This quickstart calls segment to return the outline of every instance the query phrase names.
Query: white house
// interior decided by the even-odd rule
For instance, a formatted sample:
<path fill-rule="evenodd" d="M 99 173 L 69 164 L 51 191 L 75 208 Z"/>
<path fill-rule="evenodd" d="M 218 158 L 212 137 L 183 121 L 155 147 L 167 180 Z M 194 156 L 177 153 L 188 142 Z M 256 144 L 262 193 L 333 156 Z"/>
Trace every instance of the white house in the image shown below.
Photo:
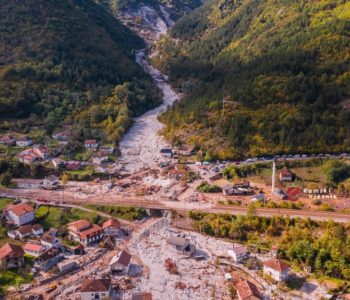
<path fill-rule="evenodd" d="M 17 185 L 18 188 L 29 189 L 36 189 L 40 187 L 42 183 L 42 180 L 34 179 L 21 178 L 17 178 L 13 180 Z"/>
<path fill-rule="evenodd" d="M 121 225 L 121 224 L 118 220 L 112 219 L 108 219 L 110 220 L 105 221 L 102 226 L 103 230 L 105 236 L 116 236 L 120 235 Z"/>
<path fill-rule="evenodd" d="M 36 236 L 37 237 L 41 236 L 43 233 L 43 227 L 39 224 L 35 224 L 31 226 L 32 231 L 32 235 Z"/>
<path fill-rule="evenodd" d="M 111 299 L 112 288 L 111 287 L 111 280 L 109 279 L 86 279 L 82 282 L 81 286 L 80 291 L 81 300 L 94 300 Z"/>
<path fill-rule="evenodd" d="M 27 147 L 33 144 L 33 140 L 27 137 L 21 137 L 16 140 L 16 145 L 20 147 Z"/>
<path fill-rule="evenodd" d="M 29 224 L 18 227 L 17 229 L 8 231 L 7 234 L 10 238 L 15 239 L 23 240 L 28 237 L 32 236 L 37 237 L 41 236 L 43 233 L 43 228 L 40 224 L 36 224 L 32 225 Z"/>
<path fill-rule="evenodd" d="M 46 247 L 47 249 L 56 248 L 60 247 L 60 240 L 58 238 L 47 233 L 44 235 L 43 235 L 40 241 L 42 245 Z"/>
<path fill-rule="evenodd" d="M 237 263 L 241 263 L 247 256 L 248 255 L 247 248 L 246 246 L 238 244 L 234 244 L 234 246 L 233 248 L 228 250 L 227 252 L 230 257 L 232 257 L 233 261 Z"/>
<path fill-rule="evenodd" d="M 290 265 L 278 259 L 273 258 L 267 260 L 263 262 L 263 272 L 271 277 L 278 282 L 284 281 L 288 278 L 290 270 Z"/>
<path fill-rule="evenodd" d="M 293 181 L 293 173 L 290 172 L 287 168 L 283 168 L 279 173 L 279 180 L 282 181 Z"/>
<path fill-rule="evenodd" d="M 10 205 L 5 208 L 4 211 L 7 221 L 16 225 L 19 226 L 29 223 L 33 221 L 35 217 L 34 214 L 35 211 L 33 207 L 32 207 L 26 203 L 19 203 L 21 204 L 14 205 Z"/>
<path fill-rule="evenodd" d="M 124 273 L 128 273 L 130 265 L 131 257 L 131 255 L 125 251 L 123 250 L 113 257 L 109 265 L 112 272 Z"/>
<path fill-rule="evenodd" d="M 8 231 L 7 234 L 10 238 L 15 239 L 23 240 L 28 237 L 32 235 L 32 226 L 29 224 L 18 227 L 17 229 Z"/>
<path fill-rule="evenodd" d="M 51 176 L 45 177 L 45 179 L 43 181 L 43 186 L 46 188 L 53 188 L 58 186 L 59 184 L 59 179 L 58 177 L 54 175 L 49 175 Z"/>
<path fill-rule="evenodd" d="M 46 249 L 43 245 L 31 243 L 32 242 L 27 242 L 23 247 L 24 252 L 29 255 L 36 257 L 38 257 L 42 255 L 45 251 Z"/>
<path fill-rule="evenodd" d="M 90 149 L 97 149 L 99 145 L 97 141 L 94 139 L 90 140 L 85 140 L 84 144 L 85 148 Z"/>
<path fill-rule="evenodd" d="M 91 225 L 88 221 L 84 220 L 79 220 L 68 224 L 68 238 L 83 244 L 84 245 L 88 245 L 92 243 L 99 242 L 103 237 L 103 229 L 99 226 L 96 224 Z"/>

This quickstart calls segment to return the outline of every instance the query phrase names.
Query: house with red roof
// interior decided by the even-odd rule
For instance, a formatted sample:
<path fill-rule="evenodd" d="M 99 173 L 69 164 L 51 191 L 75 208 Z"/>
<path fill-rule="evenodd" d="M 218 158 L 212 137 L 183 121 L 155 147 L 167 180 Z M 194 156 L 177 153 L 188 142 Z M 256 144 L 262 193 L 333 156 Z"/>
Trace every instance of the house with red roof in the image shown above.
<path fill-rule="evenodd" d="M 45 251 L 46 249 L 43 245 L 37 244 L 31 242 L 27 242 L 23 247 L 23 249 L 25 253 L 34 257 L 38 257 L 42 255 Z"/>
<path fill-rule="evenodd" d="M 114 219 L 110 219 L 106 221 L 105 221 L 102 226 L 103 230 L 105 236 L 116 236 L 120 235 L 121 229 L 121 224 L 118 220 Z"/>
<path fill-rule="evenodd" d="M 0 250 L 0 269 L 2 270 L 6 270 L 12 268 L 16 268 L 22 266 L 24 263 L 24 252 L 21 246 L 16 245 L 8 243 L 1 247 Z"/>
<path fill-rule="evenodd" d="M 279 179 L 281 182 L 288 181 L 293 181 L 293 173 L 288 170 L 287 168 L 282 168 L 284 169 L 280 170 L 279 175 Z"/>
<path fill-rule="evenodd" d="M 95 140 L 97 139 L 91 139 L 89 140 L 85 140 L 84 145 L 86 149 L 97 149 L 99 145 L 97 141 Z"/>
<path fill-rule="evenodd" d="M 72 240 L 76 241 L 84 245 L 88 245 L 95 242 L 99 242 L 103 237 L 103 230 L 99 225 L 95 224 L 91 225 L 87 220 L 79 220 L 68 224 L 68 238 Z"/>
<path fill-rule="evenodd" d="M 19 226 L 29 223 L 33 221 L 35 217 L 34 214 L 35 211 L 33 207 L 26 203 L 19 203 L 21 204 L 14 205 L 10 205 L 5 208 L 4 211 L 5 216 L 8 222 L 16 225 Z"/>
<path fill-rule="evenodd" d="M 268 275 L 278 282 L 284 281 L 288 278 L 290 270 L 290 265 L 278 259 L 274 258 L 267 260 L 263 262 L 263 273 Z"/>
<path fill-rule="evenodd" d="M 262 299 L 261 295 L 255 284 L 247 280 L 240 280 L 235 286 L 235 287 L 237 294 L 239 300 L 258 300 Z"/>
<path fill-rule="evenodd" d="M 30 164 L 36 161 L 37 159 L 37 157 L 31 154 L 21 153 L 20 153 L 16 155 L 17 159 L 21 162 L 26 164 Z"/>
<path fill-rule="evenodd" d="M 123 250 L 124 251 L 120 251 L 117 255 L 114 256 L 110 262 L 109 267 L 110 265 L 111 272 L 124 273 L 126 273 L 127 275 L 130 265 L 131 259 L 131 255 L 127 252 Z"/>

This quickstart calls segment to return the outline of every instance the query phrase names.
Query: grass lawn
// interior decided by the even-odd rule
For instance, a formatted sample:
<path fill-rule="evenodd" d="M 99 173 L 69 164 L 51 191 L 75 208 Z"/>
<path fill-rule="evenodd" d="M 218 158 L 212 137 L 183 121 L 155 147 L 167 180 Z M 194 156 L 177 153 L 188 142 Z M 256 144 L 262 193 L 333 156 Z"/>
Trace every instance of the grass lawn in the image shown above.
<path fill-rule="evenodd" d="M 322 166 L 316 166 L 312 167 L 294 168 L 291 169 L 291 171 L 304 182 L 313 182 L 323 184 L 325 184 L 327 180 L 326 176 L 322 170 Z"/>
<path fill-rule="evenodd" d="M 6 206 L 14 202 L 13 199 L 5 198 L 0 198 L 0 210 L 4 209 Z"/>
<path fill-rule="evenodd" d="M 260 170 L 262 171 L 257 175 L 255 175 L 248 178 L 254 182 L 267 185 L 271 185 L 272 183 L 272 169 L 270 168 L 265 168 Z"/>
<path fill-rule="evenodd" d="M 294 181 L 292 185 L 302 185 L 302 183 L 316 183 L 322 185 L 326 184 L 327 179 L 322 169 L 322 166 L 314 166 L 310 167 L 304 167 L 290 168 L 290 171 L 296 175 L 300 180 Z M 268 185 L 272 185 L 272 168 L 263 168 L 259 175 L 250 176 L 249 179 L 255 182 Z M 276 171 L 276 180 L 278 180 L 278 177 L 280 169 Z"/>
<path fill-rule="evenodd" d="M 91 175 L 93 172 L 94 171 L 90 168 L 85 168 L 81 170 L 66 171 L 67 174 L 80 175 Z"/>
<path fill-rule="evenodd" d="M 73 159 L 75 160 L 86 161 L 90 159 L 93 154 L 93 151 L 88 149 L 85 149 L 81 151 L 74 154 Z"/>
<path fill-rule="evenodd" d="M 4 244 L 8 243 L 17 244 L 19 244 L 20 246 L 21 242 L 17 240 L 14 240 L 8 237 L 7 235 L 7 231 L 5 227 L 1 226 L 0 227 L 0 246 L 1 248 Z"/>
<path fill-rule="evenodd" d="M 0 294 L 6 292 L 6 290 L 11 286 L 19 287 L 21 284 L 30 283 L 32 280 L 32 276 L 27 269 L 12 269 L 14 270 L 9 270 L 0 273 Z"/>
<path fill-rule="evenodd" d="M 36 217 L 44 228 L 46 230 L 52 227 L 54 228 L 58 228 L 71 222 L 81 219 L 85 219 L 92 223 L 98 222 L 99 217 L 96 213 L 92 212 L 87 212 L 74 208 L 60 208 L 41 205 L 36 212 Z"/>

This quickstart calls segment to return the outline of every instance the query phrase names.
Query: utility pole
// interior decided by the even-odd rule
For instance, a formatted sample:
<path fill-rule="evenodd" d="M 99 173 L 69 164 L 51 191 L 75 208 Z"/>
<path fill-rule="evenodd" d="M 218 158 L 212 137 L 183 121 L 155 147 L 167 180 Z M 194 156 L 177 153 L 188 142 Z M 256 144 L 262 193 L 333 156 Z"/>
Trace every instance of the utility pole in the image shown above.
<path fill-rule="evenodd" d="M 276 194 L 275 193 L 275 185 L 276 169 L 276 162 L 277 160 L 275 154 L 274 157 L 272 167 L 272 195 Z"/>

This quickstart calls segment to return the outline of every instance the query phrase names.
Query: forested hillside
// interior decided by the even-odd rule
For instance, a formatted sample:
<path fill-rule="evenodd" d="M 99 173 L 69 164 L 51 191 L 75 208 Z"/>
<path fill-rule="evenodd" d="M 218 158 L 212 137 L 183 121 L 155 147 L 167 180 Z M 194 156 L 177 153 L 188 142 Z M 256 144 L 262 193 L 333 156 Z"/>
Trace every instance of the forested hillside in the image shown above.
<path fill-rule="evenodd" d="M 161 12 L 160 6 L 164 7 L 169 8 L 168 12 L 171 19 L 175 20 L 187 13 L 198 7 L 202 4 L 202 0 L 96 0 L 96 2 L 108 7 L 112 9 L 113 12 L 124 10 L 133 10 L 137 9 L 141 5 L 145 5 Z"/>
<path fill-rule="evenodd" d="M 160 118 L 167 124 L 165 134 L 173 143 L 189 142 L 199 147 L 206 152 L 207 158 L 233 158 L 241 156 L 251 156 L 284 152 L 325 152 L 350 150 L 350 2 L 345 0 L 325 0 L 321 1 L 301 0 L 268 0 L 264 1 L 246 0 L 214 0 L 197 9 L 177 22 L 168 36 L 160 40 L 156 48 L 158 53 L 153 62 L 169 75 L 174 84 L 187 93 L 187 97 Z"/>
<path fill-rule="evenodd" d="M 130 116 L 138 115 L 159 103 L 158 91 L 154 86 L 151 80 L 134 61 L 135 50 L 144 47 L 143 41 L 100 6 L 91 0 L 24 0 L 18 1 L 0 0 L 0 104 L 1 130 L 13 126 L 17 127 L 43 124 L 48 132 L 61 126 L 63 122 L 72 123 L 81 130 L 80 138 L 95 135 L 112 142 L 117 141 L 128 125 Z M 14 123 L 13 119 L 22 120 Z"/>

